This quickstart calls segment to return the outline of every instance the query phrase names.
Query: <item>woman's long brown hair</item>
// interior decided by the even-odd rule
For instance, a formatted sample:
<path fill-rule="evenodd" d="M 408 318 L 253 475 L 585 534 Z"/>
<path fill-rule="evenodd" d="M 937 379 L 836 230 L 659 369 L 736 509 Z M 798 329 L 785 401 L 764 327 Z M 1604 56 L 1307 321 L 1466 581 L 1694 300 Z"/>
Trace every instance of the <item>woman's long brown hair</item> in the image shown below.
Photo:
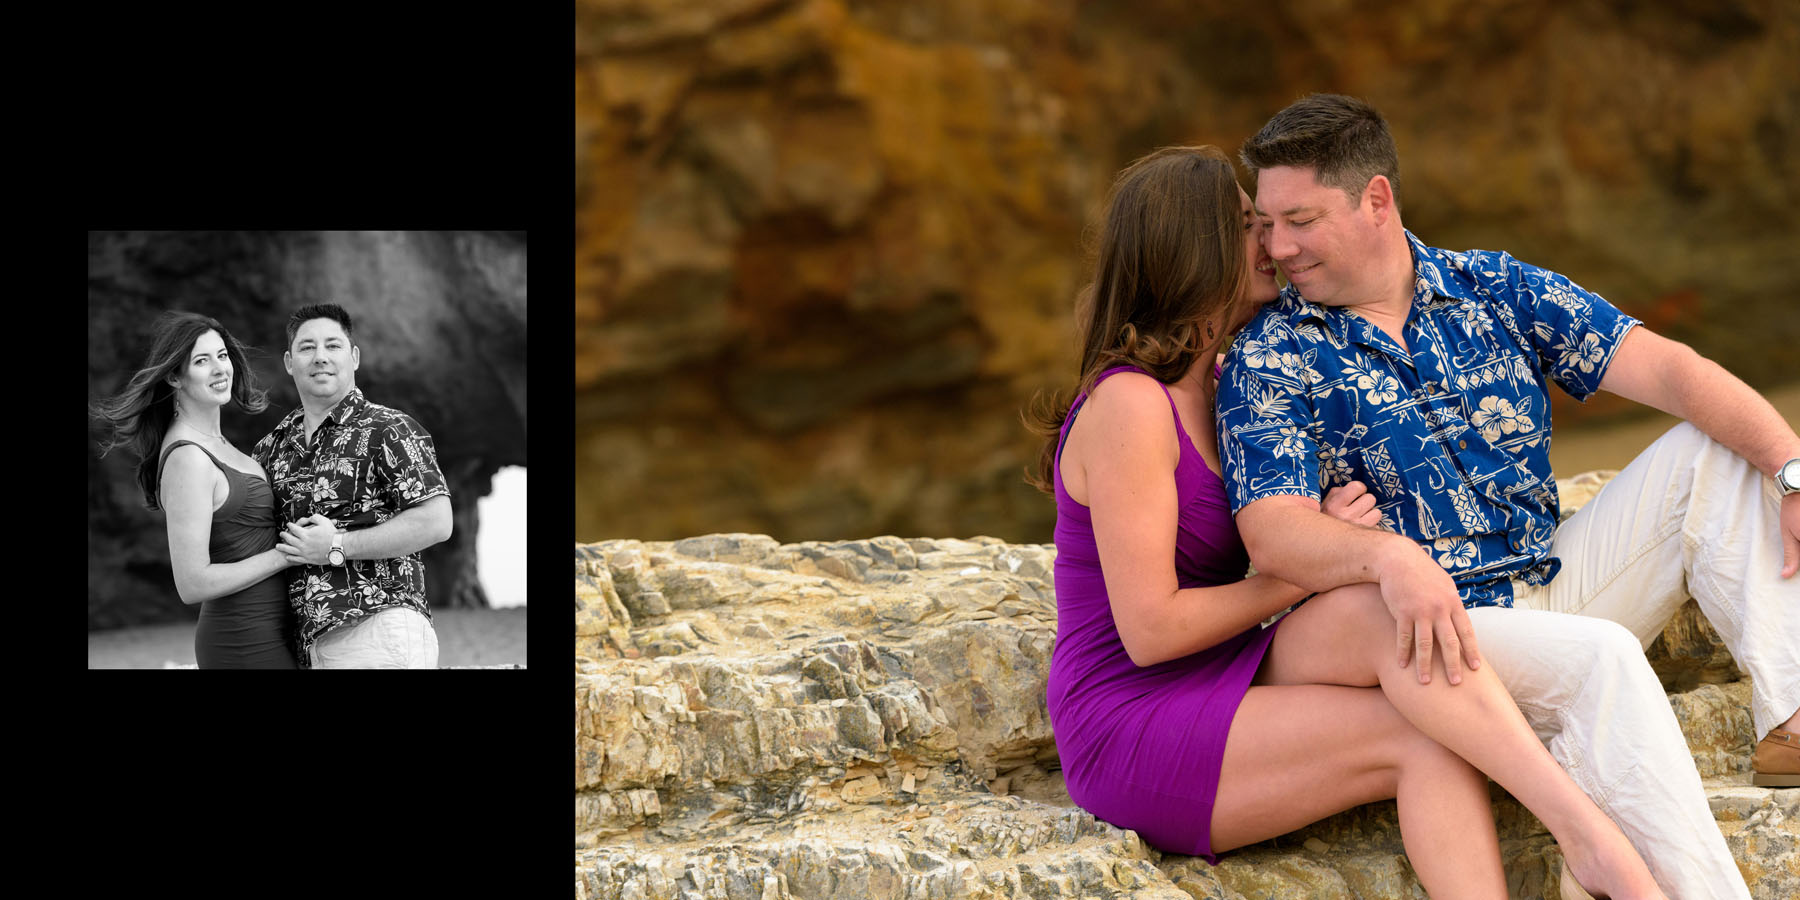
<path fill-rule="evenodd" d="M 158 475 L 160 463 L 159 448 L 175 417 L 174 390 L 167 380 L 183 372 L 197 340 L 207 331 L 216 331 L 223 341 L 234 372 L 230 396 L 248 413 L 260 413 L 268 407 L 267 393 L 259 388 L 255 371 L 249 366 L 243 346 L 216 319 L 195 313 L 171 311 L 161 314 L 152 326 L 152 346 L 143 366 L 134 372 L 120 393 L 90 403 L 88 412 L 102 424 L 105 437 L 100 444 L 101 456 L 120 446 L 128 446 L 137 457 L 136 477 L 148 510 L 160 509 Z"/>
<path fill-rule="evenodd" d="M 1094 276 L 1077 298 L 1076 317 L 1082 341 L 1076 395 L 1090 390 L 1099 374 L 1118 365 L 1134 365 L 1167 385 L 1178 381 L 1201 357 L 1222 347 L 1245 277 L 1242 213 L 1235 173 L 1228 156 L 1214 146 L 1162 148 L 1132 163 L 1115 179 L 1094 251 Z M 1027 481 L 1047 493 L 1052 492 L 1059 435 L 1073 398 L 1060 393 L 1046 398 L 1041 390 L 1022 414 L 1026 427 L 1045 440 L 1036 465 L 1027 471 Z"/>

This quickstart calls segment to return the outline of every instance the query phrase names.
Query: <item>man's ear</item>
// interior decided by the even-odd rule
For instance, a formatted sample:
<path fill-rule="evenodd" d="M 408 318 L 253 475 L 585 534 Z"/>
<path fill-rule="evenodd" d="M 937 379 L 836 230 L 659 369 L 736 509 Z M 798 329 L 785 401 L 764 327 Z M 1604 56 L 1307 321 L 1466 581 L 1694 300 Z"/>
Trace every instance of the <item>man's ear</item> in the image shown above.
<path fill-rule="evenodd" d="M 1372 177 L 1363 192 L 1363 204 L 1368 208 L 1371 219 L 1377 227 L 1384 226 L 1390 217 L 1396 213 L 1394 195 L 1390 181 L 1383 174 Z"/>

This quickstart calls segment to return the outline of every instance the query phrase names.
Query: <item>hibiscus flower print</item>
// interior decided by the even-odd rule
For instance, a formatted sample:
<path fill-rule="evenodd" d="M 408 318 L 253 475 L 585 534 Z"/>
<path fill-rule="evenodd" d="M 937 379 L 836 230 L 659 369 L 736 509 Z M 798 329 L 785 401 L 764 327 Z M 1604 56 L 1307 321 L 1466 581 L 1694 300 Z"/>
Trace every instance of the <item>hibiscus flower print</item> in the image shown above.
<path fill-rule="evenodd" d="M 1392 376 L 1376 370 L 1372 363 L 1352 359 L 1350 364 L 1341 369 L 1343 375 L 1354 382 L 1356 389 L 1367 392 L 1366 399 L 1369 404 L 1377 406 L 1392 402 L 1397 399 L 1400 388 L 1398 381 Z"/>
<path fill-rule="evenodd" d="M 1439 538 L 1434 541 L 1433 547 L 1440 554 L 1437 558 L 1441 566 L 1447 570 L 1467 567 L 1475 561 L 1477 549 L 1474 543 L 1465 538 Z"/>
<path fill-rule="evenodd" d="M 1353 472 L 1350 465 L 1344 458 L 1344 450 L 1327 444 L 1320 444 L 1318 455 L 1325 483 L 1331 487 L 1347 483 L 1353 479 Z"/>
<path fill-rule="evenodd" d="M 1275 367 L 1279 362 L 1280 354 L 1262 341 L 1252 338 L 1246 338 L 1240 341 L 1240 357 L 1243 363 L 1252 368 Z"/>
<path fill-rule="evenodd" d="M 1528 414 L 1519 410 L 1507 399 L 1490 395 L 1482 399 L 1478 409 L 1471 418 L 1470 423 L 1480 429 L 1484 437 L 1490 442 L 1497 441 L 1502 435 L 1534 430 L 1535 424 Z"/>
<path fill-rule="evenodd" d="M 1282 428 L 1274 450 L 1276 457 L 1291 456 L 1297 458 L 1305 458 L 1305 439 L 1299 428 L 1290 426 Z"/>
<path fill-rule="evenodd" d="M 1301 355 L 1293 353 L 1282 353 L 1279 366 L 1283 374 L 1294 379 L 1300 383 L 1308 386 L 1318 383 L 1321 379 L 1320 375 Z"/>
<path fill-rule="evenodd" d="M 1596 333 L 1589 331 L 1584 337 L 1581 343 L 1572 353 L 1571 365 L 1578 367 L 1583 372 L 1594 372 L 1604 358 L 1604 352 L 1599 343 L 1599 337 Z"/>
<path fill-rule="evenodd" d="M 311 493 L 315 502 L 331 499 L 337 499 L 338 497 L 333 480 L 325 477 L 318 477 L 311 487 Z"/>
<path fill-rule="evenodd" d="M 320 594 L 328 592 L 332 589 L 329 579 L 318 575 L 307 575 L 305 582 L 305 596 L 310 599 Z"/>
<path fill-rule="evenodd" d="M 1396 379 L 1389 375 L 1381 373 L 1369 373 L 1357 377 L 1357 389 L 1367 392 L 1365 398 L 1369 404 L 1379 406 L 1397 400 L 1400 387 Z"/>

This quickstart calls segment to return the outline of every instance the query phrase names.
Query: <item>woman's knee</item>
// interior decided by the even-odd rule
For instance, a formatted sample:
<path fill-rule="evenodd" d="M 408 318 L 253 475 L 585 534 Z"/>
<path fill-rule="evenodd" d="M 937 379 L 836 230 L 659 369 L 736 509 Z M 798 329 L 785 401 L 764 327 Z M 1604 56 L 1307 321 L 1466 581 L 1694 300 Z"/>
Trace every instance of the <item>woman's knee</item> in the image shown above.
<path fill-rule="evenodd" d="M 1373 775 L 1380 780 L 1384 797 L 1394 797 L 1401 780 L 1410 772 L 1423 773 L 1443 773 L 1447 770 L 1464 768 L 1468 764 L 1450 750 L 1421 731 L 1399 714 L 1397 710 L 1393 710 L 1390 716 L 1384 719 L 1384 727 L 1375 748 L 1377 770 Z"/>

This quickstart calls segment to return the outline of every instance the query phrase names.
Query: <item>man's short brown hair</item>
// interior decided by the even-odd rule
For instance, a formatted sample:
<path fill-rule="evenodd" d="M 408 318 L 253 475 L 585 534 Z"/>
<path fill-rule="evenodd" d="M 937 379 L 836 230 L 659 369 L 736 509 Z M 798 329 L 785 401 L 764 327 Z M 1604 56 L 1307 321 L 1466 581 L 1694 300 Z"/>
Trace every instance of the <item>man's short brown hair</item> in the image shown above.
<path fill-rule="evenodd" d="M 1392 188 L 1396 209 L 1401 204 L 1397 151 L 1384 119 L 1372 106 L 1356 98 L 1333 94 L 1311 94 L 1291 104 L 1269 120 L 1240 150 L 1240 159 L 1254 173 L 1266 168 L 1287 166 L 1313 169 L 1320 183 L 1346 192 L 1352 202 L 1358 202 L 1364 186 L 1376 175 L 1386 176 Z"/>

